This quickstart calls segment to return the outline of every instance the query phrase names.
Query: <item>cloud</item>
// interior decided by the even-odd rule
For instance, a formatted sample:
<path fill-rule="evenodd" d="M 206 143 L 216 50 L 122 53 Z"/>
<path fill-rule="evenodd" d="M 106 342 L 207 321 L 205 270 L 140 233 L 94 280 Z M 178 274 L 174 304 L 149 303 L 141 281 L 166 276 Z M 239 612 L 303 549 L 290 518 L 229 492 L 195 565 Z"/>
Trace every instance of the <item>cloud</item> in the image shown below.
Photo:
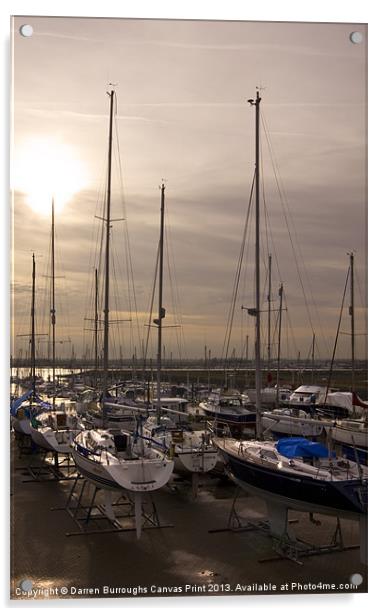
<path fill-rule="evenodd" d="M 145 337 L 144 322 L 152 292 L 159 228 L 159 182 L 167 177 L 166 196 L 168 239 L 165 267 L 164 303 L 169 318 L 180 310 L 185 325 L 188 353 L 201 355 L 204 342 L 217 351 L 222 345 L 240 248 L 254 164 L 254 117 L 246 101 L 259 84 L 267 86 L 262 92 L 262 112 L 273 148 L 272 159 L 264 137 L 262 141 L 262 279 L 265 287 L 267 252 L 273 253 L 273 289 L 275 301 L 278 284 L 283 281 L 289 303 L 289 314 L 297 348 L 309 348 L 314 325 L 323 357 L 329 354 L 348 262 L 346 253 L 355 249 L 362 290 L 366 282 L 366 139 L 365 46 L 350 46 L 348 24 L 283 24 L 162 21 L 150 20 L 106 20 L 35 18 L 35 38 L 15 43 L 15 147 L 29 134 L 59 134 L 63 141 L 71 144 L 91 168 L 90 185 L 70 201 L 57 221 L 58 270 L 66 278 L 58 280 L 59 326 L 63 335 L 70 332 L 79 352 L 87 339 L 83 331 L 85 314 L 92 313 L 94 266 L 100 264 L 100 281 L 103 276 L 103 257 L 100 251 L 101 223 L 93 217 L 102 214 L 107 151 L 108 103 L 105 93 L 110 81 L 118 82 L 117 143 L 114 139 L 112 200 L 113 218 L 124 217 L 127 221 L 113 224 L 113 309 L 130 315 L 134 302 L 127 245 L 129 236 L 141 333 L 135 338 Z M 29 210 L 22 195 L 15 193 L 15 299 L 21 323 L 23 309 L 28 319 L 31 250 L 36 251 L 41 303 L 44 293 L 42 278 L 49 265 L 49 220 L 38 217 Z M 253 235 L 249 235 L 238 302 L 253 301 Z M 253 336 L 253 323 L 237 308 L 233 342 L 239 352 L 246 334 Z M 137 325 L 131 324 L 124 331 L 124 344 L 131 353 L 131 332 Z M 165 331 L 166 344 L 176 352 L 175 332 Z M 359 330 L 364 328 L 364 311 L 360 311 Z M 349 352 L 348 341 L 342 341 L 343 352 Z M 268 237 L 263 227 L 268 219 Z M 281 182 L 276 186 L 275 171 Z"/>

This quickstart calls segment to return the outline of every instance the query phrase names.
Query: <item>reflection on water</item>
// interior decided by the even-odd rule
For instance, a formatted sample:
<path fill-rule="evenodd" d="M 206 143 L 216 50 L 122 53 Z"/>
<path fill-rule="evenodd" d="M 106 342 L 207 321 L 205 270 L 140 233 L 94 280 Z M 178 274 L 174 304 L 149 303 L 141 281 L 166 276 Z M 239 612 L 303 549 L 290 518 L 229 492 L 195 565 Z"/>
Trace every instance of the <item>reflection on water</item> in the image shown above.
<path fill-rule="evenodd" d="M 28 377 L 31 373 L 31 369 L 26 367 L 22 367 L 18 368 L 11 368 L 11 377 L 18 377 L 23 379 Z M 36 368 L 36 377 L 41 378 L 45 381 L 49 381 L 52 380 L 53 372 L 52 368 Z M 71 374 L 70 370 L 63 368 L 56 368 L 55 372 L 57 377 L 58 376 Z"/>
<path fill-rule="evenodd" d="M 27 389 L 31 387 L 32 380 L 30 367 L 11 368 L 11 374 L 10 395 L 13 397 L 20 397 Z M 52 368 L 45 368 L 41 367 L 41 368 L 36 369 L 37 389 L 38 391 L 41 387 L 43 382 L 45 383 L 49 383 L 53 381 L 53 372 Z M 72 372 L 64 368 L 55 368 L 57 382 L 60 382 L 60 377 L 71 377 Z"/>

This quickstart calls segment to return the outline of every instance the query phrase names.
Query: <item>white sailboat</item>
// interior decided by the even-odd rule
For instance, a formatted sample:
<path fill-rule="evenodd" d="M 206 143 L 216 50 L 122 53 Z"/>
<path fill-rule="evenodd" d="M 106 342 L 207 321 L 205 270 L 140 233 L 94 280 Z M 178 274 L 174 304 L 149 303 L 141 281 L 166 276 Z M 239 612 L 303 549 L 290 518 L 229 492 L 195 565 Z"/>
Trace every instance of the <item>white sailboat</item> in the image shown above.
<path fill-rule="evenodd" d="M 122 429 L 107 429 L 108 372 L 109 362 L 109 280 L 110 258 L 111 203 L 112 135 L 115 91 L 109 92 L 110 102 L 108 154 L 108 168 L 105 228 L 105 258 L 104 325 L 103 387 L 102 406 L 104 428 L 84 430 L 73 441 L 73 458 L 80 473 L 98 487 L 108 490 L 131 493 L 135 500 L 135 509 L 136 531 L 139 539 L 141 533 L 142 517 L 141 494 L 154 491 L 164 486 L 170 478 L 175 464 L 166 451 L 161 452 L 149 446 L 144 446 L 142 435 L 138 432 L 134 435 Z M 112 518 L 113 512 L 107 507 Z"/>
<path fill-rule="evenodd" d="M 57 405 L 51 410 L 42 412 L 31 420 L 31 433 L 32 439 L 37 446 L 44 450 L 64 454 L 71 454 L 71 447 L 74 437 L 81 431 L 81 423 L 74 406 L 63 402 L 58 409 Z"/>
<path fill-rule="evenodd" d="M 213 469 L 217 462 L 218 453 L 217 448 L 213 445 L 208 430 L 194 430 L 183 421 L 183 413 L 177 411 L 173 412 L 162 405 L 161 390 L 162 344 L 162 321 L 165 317 L 166 313 L 163 303 L 163 260 L 164 228 L 165 196 L 165 187 L 164 182 L 161 187 L 161 206 L 159 252 L 159 278 L 158 283 L 159 296 L 158 315 L 154 322 L 158 330 L 157 363 L 157 387 L 156 414 L 149 417 L 143 426 L 143 435 L 149 437 L 148 446 L 158 448 L 162 450 L 166 449 L 171 451 L 175 461 L 175 470 L 180 472 L 197 473 L 206 473 Z"/>
<path fill-rule="evenodd" d="M 40 413 L 38 417 L 34 417 L 31 421 L 31 438 L 38 447 L 44 450 L 69 455 L 71 451 L 71 446 L 73 439 L 79 432 L 82 426 L 75 409 L 73 405 L 62 403 L 59 409 L 56 406 L 56 316 L 55 293 L 55 231 L 54 202 L 52 199 L 51 222 L 51 304 L 50 308 L 52 331 L 52 378 L 53 392 L 52 409 L 46 412 Z"/>

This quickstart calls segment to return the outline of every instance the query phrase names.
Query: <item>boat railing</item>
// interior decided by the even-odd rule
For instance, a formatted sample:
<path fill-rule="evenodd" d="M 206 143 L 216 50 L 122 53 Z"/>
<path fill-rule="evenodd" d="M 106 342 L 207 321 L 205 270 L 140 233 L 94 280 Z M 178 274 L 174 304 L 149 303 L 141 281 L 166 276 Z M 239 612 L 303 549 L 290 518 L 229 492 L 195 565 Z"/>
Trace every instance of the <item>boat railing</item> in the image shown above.
<path fill-rule="evenodd" d="M 151 447 L 152 443 L 161 448 L 164 455 L 165 456 L 169 455 L 169 448 L 165 444 L 150 437 L 145 436 L 142 434 L 136 434 L 135 437 L 140 438 L 144 441 L 148 442 Z"/>

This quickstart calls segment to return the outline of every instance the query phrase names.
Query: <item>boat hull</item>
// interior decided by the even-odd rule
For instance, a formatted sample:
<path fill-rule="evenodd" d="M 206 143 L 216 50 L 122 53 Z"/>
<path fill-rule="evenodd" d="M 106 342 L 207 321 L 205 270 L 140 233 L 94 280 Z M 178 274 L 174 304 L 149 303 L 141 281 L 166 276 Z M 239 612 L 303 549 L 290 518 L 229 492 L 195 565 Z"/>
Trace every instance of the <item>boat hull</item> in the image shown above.
<path fill-rule="evenodd" d="M 367 431 L 352 430 L 335 425 L 337 426 L 333 427 L 331 433 L 333 440 L 344 445 L 354 446 L 367 449 L 368 447 L 368 435 Z"/>
<path fill-rule="evenodd" d="M 193 451 L 181 451 L 175 450 L 174 458 L 175 462 L 175 471 L 181 473 L 185 472 L 192 473 L 206 473 L 214 469 L 216 465 L 218 457 L 218 453 L 216 449 L 213 448 L 208 450 L 199 452 Z"/>
<path fill-rule="evenodd" d="M 311 437 L 319 437 L 324 428 L 320 425 L 313 425 L 308 421 L 303 420 L 302 422 L 294 421 L 290 421 L 289 418 L 278 418 L 275 420 L 269 417 L 262 416 L 262 426 L 264 430 L 268 430 L 274 434 L 281 435 Z"/>
<path fill-rule="evenodd" d="M 292 474 L 251 463 L 229 452 L 224 447 L 219 447 L 231 474 L 236 482 L 248 492 L 262 497 L 266 500 L 284 503 L 287 507 L 298 510 L 322 513 L 328 515 L 336 515 L 342 517 L 357 518 L 367 513 L 367 494 L 368 486 L 367 481 L 354 480 L 344 481 L 324 481 Z"/>
<path fill-rule="evenodd" d="M 59 436 L 56 431 L 47 427 L 38 429 L 31 427 L 31 436 L 34 443 L 42 449 L 62 454 L 68 454 L 72 452 L 71 443 L 74 437 L 78 432 L 73 433 L 72 431 L 62 431 Z"/>
<path fill-rule="evenodd" d="M 80 473 L 87 479 L 100 488 L 117 491 L 150 492 L 161 488 L 169 481 L 174 467 L 174 462 L 170 460 L 162 458 L 152 460 L 133 460 L 126 464 L 105 464 L 86 453 L 82 452 L 82 448 L 74 447 L 72 453 L 76 465 Z"/>

